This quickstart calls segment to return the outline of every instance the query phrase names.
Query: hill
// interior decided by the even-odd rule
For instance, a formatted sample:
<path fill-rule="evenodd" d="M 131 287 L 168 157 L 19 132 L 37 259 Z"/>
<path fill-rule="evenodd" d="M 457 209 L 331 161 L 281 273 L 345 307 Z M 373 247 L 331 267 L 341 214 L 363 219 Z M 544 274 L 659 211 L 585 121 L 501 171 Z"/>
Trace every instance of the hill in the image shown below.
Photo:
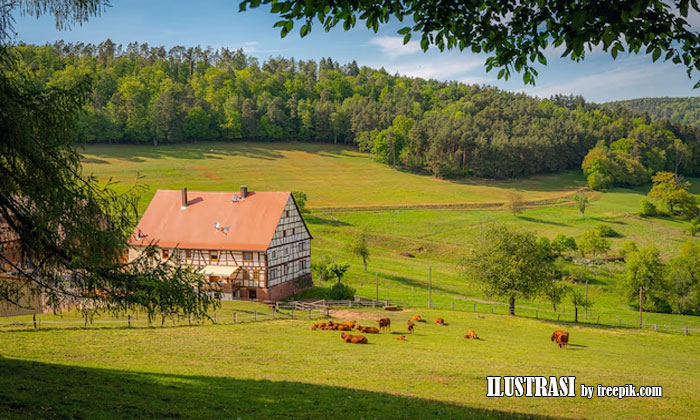
<path fill-rule="evenodd" d="M 317 62 L 274 57 L 262 63 L 238 50 L 175 46 L 170 49 L 135 43 L 123 47 L 107 40 L 97 45 L 58 42 L 52 46 L 19 45 L 14 48 L 22 70 L 33 83 L 56 88 L 69 87 L 88 77 L 93 87 L 84 113 L 77 123 L 77 140 L 82 143 L 172 143 L 193 140 L 246 140 L 323 142 L 347 144 L 372 154 L 373 158 L 392 167 L 428 172 L 439 177 L 464 177 L 512 178 L 579 168 L 588 151 L 598 143 L 615 144 L 625 137 L 639 144 L 633 157 L 653 171 L 672 165 L 676 138 L 689 147 L 681 171 L 687 175 L 700 174 L 700 129 L 673 123 L 656 123 L 634 113 L 587 104 L 580 98 L 559 96 L 543 100 L 490 87 L 419 79 L 388 74 L 385 70 L 358 66 L 354 61 L 343 66 L 329 58 Z"/>
<path fill-rule="evenodd" d="M 601 105 L 611 108 L 622 107 L 632 112 L 642 114 L 647 114 L 656 120 L 667 119 L 673 122 L 696 127 L 700 126 L 700 97 L 686 97 L 678 98 L 663 97 L 659 98 L 643 98 L 628 100 L 608 102 Z"/>

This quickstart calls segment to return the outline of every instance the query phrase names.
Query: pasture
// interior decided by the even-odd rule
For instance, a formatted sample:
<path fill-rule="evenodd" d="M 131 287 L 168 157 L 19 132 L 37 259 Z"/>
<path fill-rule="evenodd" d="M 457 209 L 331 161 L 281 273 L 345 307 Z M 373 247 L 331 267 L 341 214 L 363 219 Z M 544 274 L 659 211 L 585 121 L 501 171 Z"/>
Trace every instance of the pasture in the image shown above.
<path fill-rule="evenodd" d="M 214 142 L 163 146 L 103 145 L 89 146 L 84 151 L 84 170 L 102 180 L 113 179 L 122 190 L 134 184 L 138 173 L 146 187 L 139 204 L 140 212 L 145 209 L 156 189 L 234 190 L 244 183 L 252 190 L 301 190 L 308 194 L 306 221 L 314 237 L 312 259 L 329 256 L 352 264 L 344 279 L 362 296 L 375 297 L 379 281 L 379 297 L 416 307 L 428 306 L 428 269 L 433 268 L 433 302 L 437 307 L 470 310 L 490 311 L 491 301 L 479 288 L 460 277 L 458 262 L 484 223 L 507 223 L 551 238 L 558 233 L 575 236 L 599 224 L 606 224 L 620 233 L 621 237 L 611 239 L 614 255 L 625 240 L 635 240 L 639 245 L 656 244 L 667 258 L 675 254 L 690 236 L 686 232 L 688 221 L 668 218 L 642 218 L 637 215 L 639 204 L 649 188 L 619 189 L 594 194 L 583 218 L 566 198 L 586 185 L 583 176 L 576 170 L 524 179 L 499 181 L 474 179 L 442 180 L 430 176 L 399 171 L 373 161 L 366 155 L 341 146 L 307 143 L 278 143 Z M 595 303 L 585 321 L 613 325 L 637 325 L 638 314 L 622 297 L 618 290 L 625 266 L 617 262 L 591 271 L 590 296 Z M 699 317 L 664 314 L 645 314 L 645 327 L 680 333 L 685 326 L 700 332 Z M 573 321 L 572 307 L 566 299 L 561 306 L 565 313 L 554 314 L 546 300 L 517 301 L 526 307 L 520 314 Z M 367 232 L 371 253 L 368 273 L 363 271 L 361 261 L 350 253 L 349 244 L 360 231 Z M 499 208 L 511 188 L 521 192 L 526 202 L 546 202 L 529 206 L 517 217 Z M 301 297 L 325 297 L 331 284 L 319 284 Z M 700 193 L 700 183 L 692 178 L 694 193 Z M 493 312 L 506 312 L 504 307 L 495 305 Z M 414 258 L 400 256 L 400 252 L 410 252 Z M 450 205 L 466 205 L 458 210 Z"/>
<path fill-rule="evenodd" d="M 700 365 L 699 338 L 623 329 L 567 325 L 503 315 L 478 314 L 456 311 L 418 309 L 391 313 L 370 309 L 345 313 L 344 319 L 357 319 L 362 325 L 376 325 L 373 320 L 389 315 L 392 319 L 392 333 L 367 334 L 370 345 L 345 344 L 336 331 L 309 331 L 309 320 L 279 320 L 219 325 L 129 328 L 98 323 L 87 329 L 45 323 L 37 331 L 26 325 L 0 328 L 0 417 L 10 419 L 39 418 L 222 418 L 261 419 L 285 418 L 400 419 L 433 418 L 504 418 L 535 417 L 582 418 L 606 416 L 613 418 L 691 418 L 697 412 L 699 378 L 691 373 Z M 496 375 L 576 375 L 576 383 L 614 385 L 663 385 L 664 398 L 510 398 L 486 398 L 486 377 Z M 553 329 L 565 328 L 572 334 L 569 349 L 559 350 L 549 339 Z M 262 305 L 225 302 L 220 314 L 233 311 L 268 310 Z M 415 335 L 406 334 L 406 322 L 413 314 L 421 314 L 428 322 L 417 324 Z M 473 328 L 481 340 L 465 340 L 462 335 Z M 435 317 L 445 317 L 446 327 L 432 324 Z M 404 343 L 395 339 L 400 333 L 408 338 Z"/>

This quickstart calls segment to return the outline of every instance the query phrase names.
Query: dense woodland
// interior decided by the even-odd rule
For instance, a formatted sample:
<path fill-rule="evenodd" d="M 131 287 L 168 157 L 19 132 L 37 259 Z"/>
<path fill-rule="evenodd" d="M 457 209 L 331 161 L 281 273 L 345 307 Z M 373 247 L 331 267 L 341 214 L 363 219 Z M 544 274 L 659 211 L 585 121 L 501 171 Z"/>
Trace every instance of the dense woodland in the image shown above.
<path fill-rule="evenodd" d="M 604 105 L 613 108 L 619 106 L 625 107 L 633 112 L 640 113 L 648 113 L 653 119 L 668 119 L 673 122 L 700 127 L 700 97 L 661 97 L 659 98 L 643 98 L 605 103 Z"/>
<path fill-rule="evenodd" d="M 581 97 L 559 96 L 541 100 L 522 94 L 513 94 L 491 87 L 404 77 L 350 63 L 343 66 L 328 58 L 319 62 L 272 58 L 262 63 L 240 50 L 175 47 L 168 49 L 141 44 L 116 45 L 108 40 L 97 45 L 61 43 L 43 46 L 19 45 L 14 48 L 20 58 L 20 66 L 37 84 L 60 87 L 73 85 L 82 75 L 92 78 L 92 94 L 78 123 L 78 142 L 159 143 L 212 139 L 295 140 L 351 144 L 371 153 L 378 160 L 393 166 L 428 172 L 443 177 L 470 175 L 499 178 L 515 177 L 579 167 L 591 148 L 606 159 L 591 161 L 586 175 L 597 177 L 600 187 L 647 182 L 655 171 L 666 170 L 695 175 L 700 174 L 700 128 L 632 113 L 623 107 L 610 108 L 586 103 Z"/>

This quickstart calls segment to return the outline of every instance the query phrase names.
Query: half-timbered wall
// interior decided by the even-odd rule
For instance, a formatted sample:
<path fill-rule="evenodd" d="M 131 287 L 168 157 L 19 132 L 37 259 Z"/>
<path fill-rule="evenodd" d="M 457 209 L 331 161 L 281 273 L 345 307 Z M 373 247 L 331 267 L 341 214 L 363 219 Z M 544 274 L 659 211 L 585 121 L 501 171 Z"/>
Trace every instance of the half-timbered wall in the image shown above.
<path fill-rule="evenodd" d="M 268 279 L 267 286 L 272 287 L 282 283 L 294 280 L 310 273 L 310 236 L 304 224 L 302 217 L 290 195 L 267 252 L 268 264 Z"/>

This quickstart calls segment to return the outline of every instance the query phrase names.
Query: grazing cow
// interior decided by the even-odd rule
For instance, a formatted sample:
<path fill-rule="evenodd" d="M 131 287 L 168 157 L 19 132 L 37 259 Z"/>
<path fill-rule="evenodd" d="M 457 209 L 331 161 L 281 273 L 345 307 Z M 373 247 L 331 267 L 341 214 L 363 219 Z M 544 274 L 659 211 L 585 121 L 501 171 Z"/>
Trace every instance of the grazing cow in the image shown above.
<path fill-rule="evenodd" d="M 341 337 L 346 343 L 359 344 L 367 344 L 368 342 L 367 338 L 361 335 L 353 335 L 342 333 L 341 332 Z"/>
<path fill-rule="evenodd" d="M 559 348 L 566 347 L 568 346 L 569 336 L 569 332 L 567 331 L 560 330 L 556 330 L 552 335 L 550 339 L 557 344 Z"/>
<path fill-rule="evenodd" d="M 397 340 L 400 341 L 406 341 L 406 336 L 400 336 L 396 337 Z"/>
<path fill-rule="evenodd" d="M 376 334 L 380 333 L 379 329 L 375 327 L 364 326 L 358 325 L 357 328 L 358 331 L 362 333 Z"/>
<path fill-rule="evenodd" d="M 407 328 L 408 332 L 412 334 L 414 331 L 414 326 L 415 324 L 410 320 L 408 320 L 407 323 Z"/>
<path fill-rule="evenodd" d="M 441 325 L 445 325 L 445 322 L 443 318 L 438 318 L 434 320 L 435 324 Z"/>
<path fill-rule="evenodd" d="M 413 321 L 418 322 L 422 322 L 422 319 L 420 315 L 414 315 L 412 318 Z"/>
<path fill-rule="evenodd" d="M 467 339 L 479 339 L 479 338 L 476 333 L 472 330 L 470 329 L 468 333 L 464 335 L 464 338 Z"/>
<path fill-rule="evenodd" d="M 389 331 L 390 331 L 391 319 L 387 317 L 388 318 L 382 318 L 377 321 L 379 326 L 380 330 Z"/>

